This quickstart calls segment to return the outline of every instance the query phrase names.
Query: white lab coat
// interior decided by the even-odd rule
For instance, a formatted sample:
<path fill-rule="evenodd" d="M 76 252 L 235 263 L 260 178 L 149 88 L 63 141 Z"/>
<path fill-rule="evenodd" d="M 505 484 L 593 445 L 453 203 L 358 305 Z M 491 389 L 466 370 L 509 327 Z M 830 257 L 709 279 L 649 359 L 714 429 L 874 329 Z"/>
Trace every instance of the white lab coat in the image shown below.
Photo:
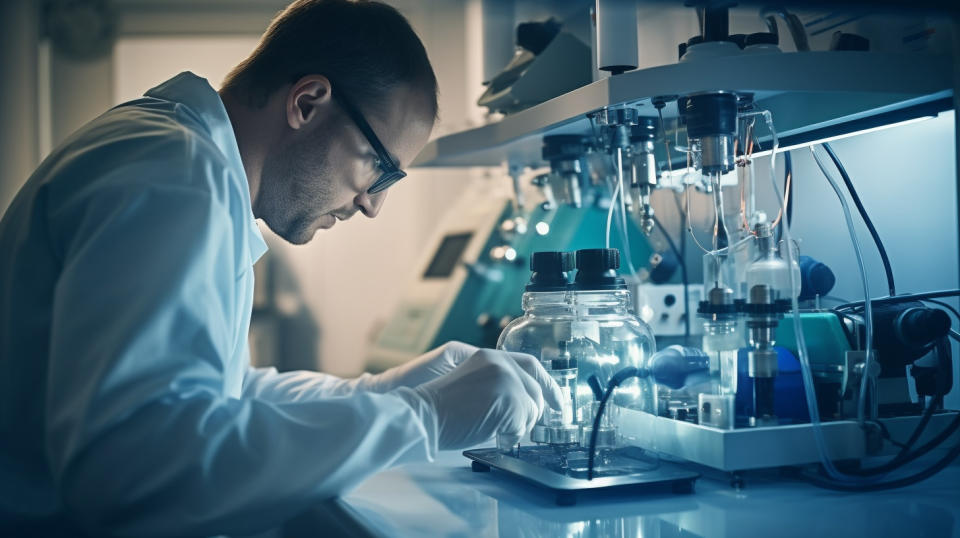
<path fill-rule="evenodd" d="M 267 249 L 252 215 L 248 186 L 231 124 L 219 96 L 204 79 L 184 72 L 138 99 L 110 110 L 77 132 L 47 158 L 26 184 L 0 223 L 0 521 L 30 522 L 50 531 L 76 521 L 92 532 L 143 536 L 250 532 L 274 525 L 314 502 L 337 495 L 376 471 L 403 462 L 431 460 L 436 452 L 436 423 L 422 401 L 407 388 L 380 395 L 352 389 L 355 385 L 317 373 L 283 373 L 250 367 L 247 341 L 253 290 L 253 264 Z"/>

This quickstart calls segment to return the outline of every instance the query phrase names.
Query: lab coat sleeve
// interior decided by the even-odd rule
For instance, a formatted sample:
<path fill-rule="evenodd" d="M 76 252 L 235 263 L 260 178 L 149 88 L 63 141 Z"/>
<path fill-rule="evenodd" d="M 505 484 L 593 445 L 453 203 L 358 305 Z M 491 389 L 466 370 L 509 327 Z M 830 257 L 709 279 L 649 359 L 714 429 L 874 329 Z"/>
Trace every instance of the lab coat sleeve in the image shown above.
<path fill-rule="evenodd" d="M 296 402 L 340 396 L 349 396 L 359 390 L 364 390 L 366 380 L 373 377 L 366 372 L 359 377 L 351 379 L 343 379 L 333 375 L 310 371 L 295 371 L 280 373 L 273 367 L 265 368 L 250 367 L 244 377 L 243 390 L 245 396 L 260 398 L 276 402 Z"/>
<path fill-rule="evenodd" d="M 196 535 L 252 532 L 275 525 L 314 502 L 340 494 L 373 473 L 398 463 L 431 460 L 436 452 L 436 421 L 421 398 L 405 388 L 384 395 L 358 391 L 348 396 L 298 401 L 255 397 L 230 398 L 225 391 L 225 373 L 233 363 L 230 323 L 237 301 L 233 289 L 238 269 L 234 261 L 235 233 L 224 201 L 209 190 L 156 180 L 134 187 L 127 181 L 50 210 L 48 225 L 62 254 L 63 270 L 55 291 L 48 378 L 45 435 L 48 462 L 67 514 L 96 535 Z M 155 162 L 153 166 L 123 170 L 126 178 L 148 177 L 166 168 Z M 214 174 L 207 164 L 197 174 Z"/>

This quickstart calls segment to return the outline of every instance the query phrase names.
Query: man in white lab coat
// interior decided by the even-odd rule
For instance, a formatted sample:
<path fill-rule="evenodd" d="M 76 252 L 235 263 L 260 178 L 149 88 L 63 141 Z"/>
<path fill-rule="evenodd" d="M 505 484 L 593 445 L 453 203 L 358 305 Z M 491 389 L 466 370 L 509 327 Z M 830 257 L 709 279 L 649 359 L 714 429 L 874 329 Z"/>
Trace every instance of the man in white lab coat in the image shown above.
<path fill-rule="evenodd" d="M 266 249 L 255 218 L 292 243 L 307 243 L 316 232 L 359 213 L 374 218 L 383 204 L 386 191 L 425 144 L 436 117 L 436 80 L 421 43 L 400 13 L 380 3 L 339 0 L 298 0 L 274 20 L 256 51 L 230 74 L 219 94 L 203 79 L 185 72 L 97 118 L 69 138 L 39 166 L 0 221 L 0 516 L 0 530 L 50 534 L 84 531 L 99 535 L 194 535 L 253 532 L 273 526 L 317 501 L 340 494 L 373 473 L 396 464 L 431 460 L 438 449 L 468 447 L 500 434 L 517 437 L 529 429 L 545 405 L 559 406 L 558 390 L 535 359 L 451 343 L 395 370 L 348 380 L 310 372 L 279 373 L 249 366 L 247 339 L 253 287 L 253 265 Z"/>

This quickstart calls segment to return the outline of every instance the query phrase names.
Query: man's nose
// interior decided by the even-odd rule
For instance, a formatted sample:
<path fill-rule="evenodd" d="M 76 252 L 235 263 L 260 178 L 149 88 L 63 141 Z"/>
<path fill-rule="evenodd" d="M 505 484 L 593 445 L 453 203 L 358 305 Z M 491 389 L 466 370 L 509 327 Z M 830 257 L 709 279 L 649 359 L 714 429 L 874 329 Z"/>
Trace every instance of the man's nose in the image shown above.
<path fill-rule="evenodd" d="M 364 215 L 369 218 L 375 218 L 382 207 L 387 195 L 387 191 L 381 191 L 381 192 L 374 194 L 363 192 L 356 197 L 355 204 Z"/>

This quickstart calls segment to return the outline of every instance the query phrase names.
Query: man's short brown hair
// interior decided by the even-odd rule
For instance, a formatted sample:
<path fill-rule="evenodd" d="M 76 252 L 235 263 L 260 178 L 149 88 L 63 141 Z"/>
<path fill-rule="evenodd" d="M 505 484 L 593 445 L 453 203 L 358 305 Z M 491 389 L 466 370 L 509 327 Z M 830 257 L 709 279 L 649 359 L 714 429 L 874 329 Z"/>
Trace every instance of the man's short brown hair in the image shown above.
<path fill-rule="evenodd" d="M 435 118 L 437 111 L 437 81 L 423 45 L 405 17 L 392 7 L 380 2 L 364 0 L 296 0 L 273 20 L 253 53 L 229 73 L 223 84 L 223 91 L 244 99 L 252 106 L 263 107 L 273 92 L 307 75 L 315 74 L 326 76 L 334 87 L 362 107 L 377 107 L 383 104 L 389 91 L 398 86 L 406 85 L 422 92 Z"/>

